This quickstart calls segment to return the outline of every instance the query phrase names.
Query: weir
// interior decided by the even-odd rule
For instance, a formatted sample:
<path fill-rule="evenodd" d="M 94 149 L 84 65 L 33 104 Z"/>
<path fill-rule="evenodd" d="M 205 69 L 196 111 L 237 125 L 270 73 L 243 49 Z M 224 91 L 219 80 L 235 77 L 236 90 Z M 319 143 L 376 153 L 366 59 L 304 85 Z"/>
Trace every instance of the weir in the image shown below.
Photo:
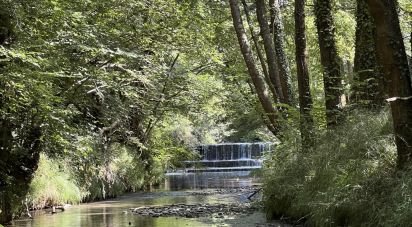
<path fill-rule="evenodd" d="M 258 169 L 262 167 L 263 157 L 264 153 L 270 152 L 273 147 L 273 143 L 263 142 L 257 143 L 228 143 L 204 145 L 200 145 L 195 148 L 195 150 L 200 156 L 200 160 L 190 161 L 185 161 L 185 172 L 221 172 L 244 171 L 249 171 L 254 169 Z"/>
<path fill-rule="evenodd" d="M 265 153 L 274 151 L 275 143 L 263 142 L 257 143 L 229 143 L 202 145 L 196 147 L 192 150 L 200 155 L 197 160 L 184 161 L 185 168 L 175 171 L 166 173 L 165 188 L 172 190 L 219 188 L 235 188 L 250 187 L 251 185 L 258 184 L 259 179 L 250 175 L 251 171 L 262 167 Z"/>

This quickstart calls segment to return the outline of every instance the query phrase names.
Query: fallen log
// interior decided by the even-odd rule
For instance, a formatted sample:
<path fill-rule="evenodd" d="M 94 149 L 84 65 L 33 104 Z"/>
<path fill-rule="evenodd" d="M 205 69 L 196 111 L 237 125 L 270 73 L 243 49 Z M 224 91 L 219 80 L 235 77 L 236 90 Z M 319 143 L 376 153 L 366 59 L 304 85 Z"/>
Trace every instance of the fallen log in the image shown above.
<path fill-rule="evenodd" d="M 255 190 L 252 194 L 247 197 L 249 201 L 250 200 L 252 200 L 250 199 L 256 195 L 256 194 L 262 190 L 262 188 L 258 188 L 260 189 Z"/>

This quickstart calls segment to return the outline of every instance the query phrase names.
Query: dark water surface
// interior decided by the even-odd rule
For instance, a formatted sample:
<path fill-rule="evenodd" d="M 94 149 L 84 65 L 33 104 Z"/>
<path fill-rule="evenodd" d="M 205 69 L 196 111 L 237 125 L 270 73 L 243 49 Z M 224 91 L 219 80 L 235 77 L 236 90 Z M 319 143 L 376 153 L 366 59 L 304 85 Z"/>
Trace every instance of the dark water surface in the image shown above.
<path fill-rule="evenodd" d="M 261 212 L 257 212 L 248 215 L 226 216 L 222 218 L 205 217 L 199 218 L 165 217 L 159 217 L 157 218 L 135 215 L 129 212 L 128 209 L 142 206 L 159 205 L 167 205 L 181 203 L 189 204 L 206 203 L 232 203 L 246 200 L 248 195 L 243 193 L 200 195 L 194 195 L 192 191 L 207 190 L 214 188 L 233 188 L 251 186 L 257 183 L 257 179 L 247 176 L 247 172 L 239 172 L 235 173 L 208 173 L 186 174 L 169 174 L 164 185 L 159 189 L 155 189 L 150 192 L 142 192 L 127 194 L 114 199 L 91 203 L 72 206 L 64 211 L 53 215 L 48 212 L 43 211 L 35 213 L 33 219 L 25 219 L 15 220 L 12 226 L 25 227 L 38 227 L 42 226 L 59 227 L 85 226 L 96 227 L 137 226 L 148 227 L 180 227 L 191 226 L 195 227 L 208 226 L 234 226 L 238 227 L 243 226 L 256 226 L 261 223 L 265 223 L 265 215 Z"/>

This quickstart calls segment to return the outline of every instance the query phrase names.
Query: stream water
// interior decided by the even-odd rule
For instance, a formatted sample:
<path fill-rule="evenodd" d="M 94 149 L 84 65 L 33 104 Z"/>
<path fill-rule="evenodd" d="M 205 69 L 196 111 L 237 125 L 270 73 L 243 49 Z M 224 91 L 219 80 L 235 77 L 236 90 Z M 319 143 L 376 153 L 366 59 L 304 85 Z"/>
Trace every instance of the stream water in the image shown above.
<path fill-rule="evenodd" d="M 217 188 L 225 190 L 243 187 L 248 187 L 258 183 L 256 178 L 247 176 L 247 172 L 238 172 L 234 173 L 213 173 L 179 174 L 169 174 L 163 186 L 148 192 L 140 192 L 127 194 L 114 199 L 72 206 L 65 211 L 52 214 L 48 211 L 41 211 L 34 213 L 33 219 L 25 218 L 15 220 L 11 226 L 22 227 L 73 227 L 77 226 L 104 227 L 131 226 L 154 227 L 174 227 L 191 226 L 195 227 L 208 226 L 243 226 L 247 227 L 252 226 L 265 226 L 266 221 L 264 213 L 258 211 L 247 214 L 227 216 L 218 218 L 214 217 L 187 218 L 179 217 L 157 217 L 141 216 L 131 213 L 128 209 L 144 206 L 159 205 L 182 204 L 196 204 L 200 203 L 205 204 L 230 203 L 246 201 L 250 193 L 239 192 L 237 193 L 223 193 L 211 194 L 206 192 Z M 273 224 L 272 226 L 282 226 Z"/>
<path fill-rule="evenodd" d="M 192 227 L 211 226 L 234 226 L 238 227 L 263 226 L 287 226 L 276 223 L 267 223 L 264 214 L 260 211 L 247 212 L 242 209 L 238 214 L 230 213 L 226 215 L 221 214 L 194 218 L 176 217 L 153 217 L 133 214 L 129 208 L 140 208 L 150 206 L 160 206 L 176 204 L 184 204 L 188 205 L 201 204 L 204 209 L 205 204 L 229 204 L 247 202 L 249 196 L 254 192 L 249 189 L 259 184 L 258 179 L 250 176 L 252 170 L 260 168 L 263 154 L 271 151 L 271 143 L 234 143 L 230 144 L 203 145 L 196 148 L 201 157 L 200 161 L 187 161 L 187 167 L 178 172 L 168 173 L 164 183 L 160 188 L 154 189 L 149 192 L 143 192 L 127 194 L 114 199 L 72 206 L 65 211 L 53 214 L 49 211 L 40 211 L 33 214 L 33 218 L 24 218 L 14 221 L 12 226 L 21 227 L 76 227 L 80 226 L 95 227 L 137 226 L 148 227 L 177 227 L 188 226 Z"/>

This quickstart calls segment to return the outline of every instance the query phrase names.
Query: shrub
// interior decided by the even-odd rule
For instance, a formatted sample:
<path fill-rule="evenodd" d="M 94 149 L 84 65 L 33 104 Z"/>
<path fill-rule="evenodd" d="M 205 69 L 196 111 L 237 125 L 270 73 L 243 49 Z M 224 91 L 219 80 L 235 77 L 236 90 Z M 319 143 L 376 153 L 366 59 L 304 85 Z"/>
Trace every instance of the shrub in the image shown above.
<path fill-rule="evenodd" d="M 295 131 L 290 131 L 286 136 L 287 140 L 277 147 L 276 151 L 265 161 L 264 174 L 264 189 L 265 206 L 270 218 L 279 218 L 283 215 L 302 220 L 307 220 L 307 224 L 315 226 L 405 226 L 411 224 L 412 202 L 412 171 L 395 172 L 396 150 L 389 117 L 386 111 L 379 113 L 357 112 L 347 116 L 345 123 L 332 130 L 319 133 L 317 141 L 312 151 L 304 154 L 300 150 L 300 143 L 299 134 Z"/>
<path fill-rule="evenodd" d="M 42 154 L 40 158 L 39 165 L 38 169 L 35 174 L 33 180 L 30 185 L 29 193 L 27 197 L 28 203 L 31 207 L 39 209 L 45 207 L 45 206 L 58 205 L 69 203 L 73 204 L 78 203 L 83 199 L 82 194 L 80 189 L 70 174 L 64 170 L 59 167 L 59 164 L 46 156 Z"/>
<path fill-rule="evenodd" d="M 108 150 L 112 158 L 104 160 L 98 165 L 88 165 L 83 168 L 83 171 L 78 174 L 78 176 L 84 184 L 83 188 L 86 192 L 86 196 L 85 200 L 88 201 L 98 200 L 102 199 L 115 197 L 126 192 L 134 192 L 142 188 L 145 183 L 145 171 L 141 162 L 141 161 L 134 157 L 126 147 L 119 144 L 112 144 Z"/>

